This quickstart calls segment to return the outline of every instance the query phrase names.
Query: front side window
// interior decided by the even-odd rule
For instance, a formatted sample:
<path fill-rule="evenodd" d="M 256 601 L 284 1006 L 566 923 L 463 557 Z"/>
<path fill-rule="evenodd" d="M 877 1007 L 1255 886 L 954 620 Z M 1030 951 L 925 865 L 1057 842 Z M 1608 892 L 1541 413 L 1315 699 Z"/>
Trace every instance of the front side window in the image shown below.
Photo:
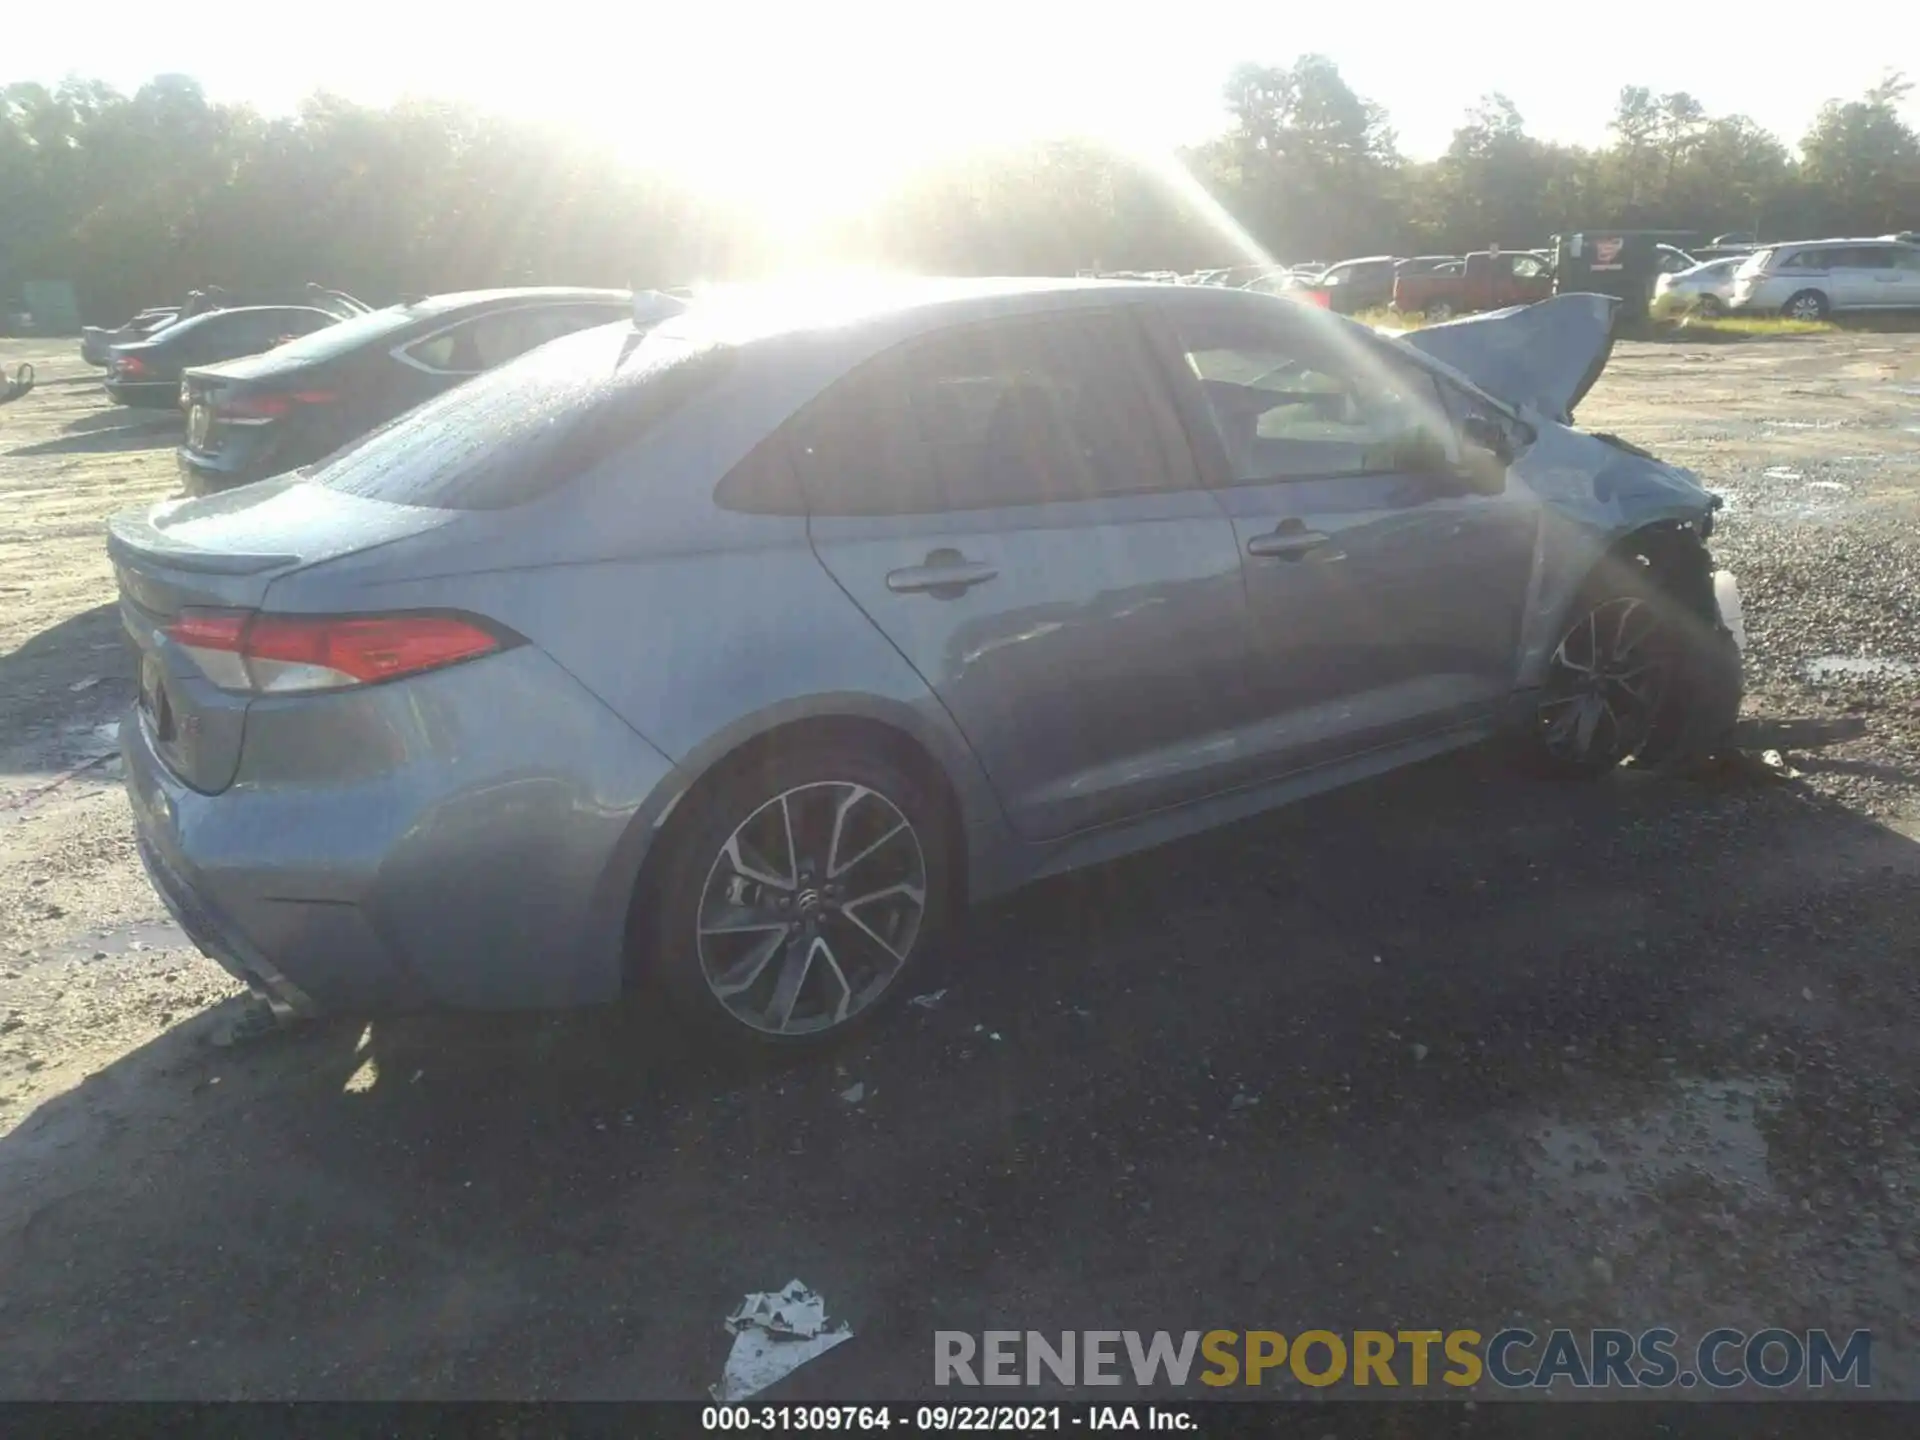
<path fill-rule="evenodd" d="M 815 513 L 841 515 L 918 514 L 1086 500 L 1191 487 L 1191 460 L 1175 447 L 1178 420 L 1129 319 L 1104 312 L 1032 317 L 973 326 L 907 344 L 872 361 L 839 383 L 795 420 L 789 445 L 810 507 Z"/>
<path fill-rule="evenodd" d="M 1455 446 L 1434 379 L 1414 364 L 1358 343 L 1351 354 L 1275 326 L 1199 321 L 1180 324 L 1186 362 L 1195 376 L 1226 453 L 1232 483 L 1240 484 L 1393 472 L 1419 462 L 1419 457 L 1452 456 Z"/>

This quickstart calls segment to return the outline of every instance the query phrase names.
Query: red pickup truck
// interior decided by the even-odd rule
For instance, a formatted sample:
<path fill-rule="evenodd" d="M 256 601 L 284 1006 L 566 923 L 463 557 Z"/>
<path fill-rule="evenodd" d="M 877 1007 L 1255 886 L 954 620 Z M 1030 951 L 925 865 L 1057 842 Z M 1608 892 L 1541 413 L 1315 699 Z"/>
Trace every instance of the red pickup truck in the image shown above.
<path fill-rule="evenodd" d="M 1531 303 L 1548 298 L 1553 294 L 1552 263 L 1545 256 L 1531 251 L 1486 251 L 1469 253 L 1460 264 L 1420 274 L 1401 274 L 1395 279 L 1391 308 L 1402 313 L 1422 313 L 1430 320 L 1442 320 L 1455 315 Z"/>

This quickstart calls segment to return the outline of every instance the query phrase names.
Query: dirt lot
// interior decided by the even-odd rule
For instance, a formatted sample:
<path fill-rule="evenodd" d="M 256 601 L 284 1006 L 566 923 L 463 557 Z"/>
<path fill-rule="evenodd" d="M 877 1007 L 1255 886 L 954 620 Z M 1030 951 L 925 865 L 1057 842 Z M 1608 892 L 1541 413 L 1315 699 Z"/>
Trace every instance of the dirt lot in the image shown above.
<path fill-rule="evenodd" d="M 0 343 L 0 361 L 34 360 L 41 388 L 0 415 L 0 1397 L 697 1397 L 719 1374 L 728 1343 L 719 1322 L 744 1293 L 803 1278 L 858 1337 L 788 1381 L 788 1396 L 907 1397 L 929 1390 L 933 1330 L 959 1329 L 1670 1326 L 1691 1338 L 1714 1326 L 1873 1329 L 1875 1391 L 1920 1396 L 1920 1049 L 1920 464 L 1920 335 L 1857 335 L 1741 344 L 1624 346 L 1581 417 L 1697 470 L 1729 499 L 1717 552 L 1741 576 L 1752 643 L 1745 742 L 1783 753 L 1783 776 L 1532 785 L 1483 755 L 1432 765 L 1026 894 L 973 918 L 945 961 L 947 994 L 831 1062 L 745 1073 L 714 1067 L 645 1015 L 339 1022 L 220 1049 L 234 987 L 169 925 L 135 861 L 110 728 L 132 695 L 101 538 L 104 516 L 170 490 L 174 418 L 109 408 L 71 344 Z"/>

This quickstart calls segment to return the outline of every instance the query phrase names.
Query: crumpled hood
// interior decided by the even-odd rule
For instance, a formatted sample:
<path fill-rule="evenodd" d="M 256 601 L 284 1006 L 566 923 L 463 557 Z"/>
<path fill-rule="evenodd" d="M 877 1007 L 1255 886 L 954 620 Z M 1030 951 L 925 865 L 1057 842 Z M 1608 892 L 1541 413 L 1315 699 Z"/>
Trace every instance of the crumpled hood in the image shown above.
<path fill-rule="evenodd" d="M 1492 396 L 1516 406 L 1525 406 L 1554 421 L 1570 425 L 1574 409 L 1600 376 L 1612 351 L 1614 317 L 1620 303 L 1614 296 L 1571 292 L 1529 305 L 1508 308 L 1422 328 L 1398 338 L 1457 371 Z"/>

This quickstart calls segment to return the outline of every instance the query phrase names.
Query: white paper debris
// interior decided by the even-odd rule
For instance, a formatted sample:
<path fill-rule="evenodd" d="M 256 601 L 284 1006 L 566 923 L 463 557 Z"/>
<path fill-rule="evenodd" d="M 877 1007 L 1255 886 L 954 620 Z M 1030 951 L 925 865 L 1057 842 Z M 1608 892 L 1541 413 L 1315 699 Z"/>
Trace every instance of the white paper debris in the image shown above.
<path fill-rule="evenodd" d="M 90 675 L 70 685 L 69 690 L 74 693 L 79 693 L 90 689 L 99 684 L 102 677 L 98 675 Z"/>
<path fill-rule="evenodd" d="M 855 1084 L 840 1092 L 839 1098 L 850 1104 L 860 1104 L 866 1096 L 866 1088 L 863 1082 L 856 1082 Z"/>
<path fill-rule="evenodd" d="M 733 1403 L 758 1393 L 806 1363 L 853 1336 L 845 1321 L 828 1329 L 823 1298 L 795 1278 L 779 1292 L 762 1292 L 746 1295 L 737 1311 L 723 1322 L 735 1339 L 720 1381 L 708 1391 L 716 1403 Z"/>
<path fill-rule="evenodd" d="M 930 1010 L 937 1006 L 948 992 L 944 988 L 939 990 L 911 997 L 909 1001 L 909 1006 Z"/>

